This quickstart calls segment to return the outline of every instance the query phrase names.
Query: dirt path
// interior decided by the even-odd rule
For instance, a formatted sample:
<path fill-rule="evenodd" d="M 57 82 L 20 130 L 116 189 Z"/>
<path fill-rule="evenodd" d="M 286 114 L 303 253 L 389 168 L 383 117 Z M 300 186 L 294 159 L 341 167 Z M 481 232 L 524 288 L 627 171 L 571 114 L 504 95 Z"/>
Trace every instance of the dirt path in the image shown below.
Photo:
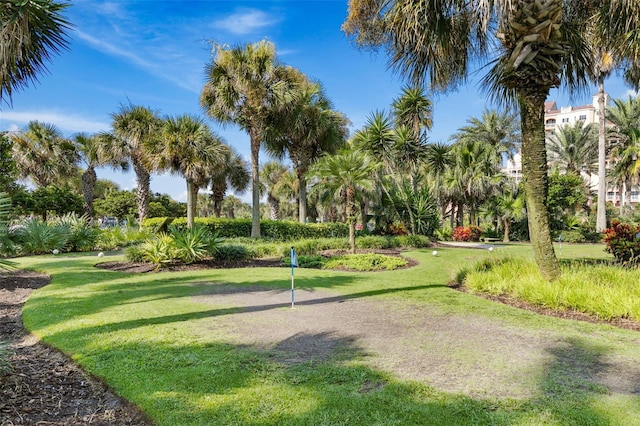
<path fill-rule="evenodd" d="M 205 294 L 197 297 L 197 301 L 225 306 L 244 307 L 242 313 L 216 317 L 210 326 L 233 336 L 233 342 L 255 346 L 274 352 L 281 362 L 290 363 L 327 359 L 345 348 L 359 353 L 373 367 L 390 372 L 399 378 L 424 382 L 443 390 L 481 397 L 531 398 L 537 396 L 551 370 L 556 378 L 572 381 L 581 386 L 589 384 L 604 387 L 610 392 L 631 395 L 640 395 L 640 366 L 635 359 L 605 356 L 579 342 L 555 333 L 527 330 L 496 320 L 471 314 L 445 316 L 429 307 L 382 299 L 348 299 L 328 292 L 296 290 L 296 309 L 291 310 L 289 292 L 256 287 L 251 289 L 228 286 L 212 286 Z M 640 349 L 640 335 L 637 344 Z"/>

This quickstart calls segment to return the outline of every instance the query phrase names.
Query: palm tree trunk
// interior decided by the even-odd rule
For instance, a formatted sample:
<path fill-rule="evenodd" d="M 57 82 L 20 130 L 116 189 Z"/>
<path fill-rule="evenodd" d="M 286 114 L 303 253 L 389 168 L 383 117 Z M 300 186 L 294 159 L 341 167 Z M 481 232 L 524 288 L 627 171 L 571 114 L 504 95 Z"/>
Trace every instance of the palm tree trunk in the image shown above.
<path fill-rule="evenodd" d="M 296 171 L 298 175 L 299 191 L 299 223 L 306 223 L 307 213 L 307 188 L 306 179 L 304 173 Z"/>
<path fill-rule="evenodd" d="M 89 166 L 85 172 L 83 173 L 81 178 L 82 182 L 83 202 L 83 206 L 84 214 L 89 218 L 93 218 L 94 214 L 93 207 L 94 190 L 95 184 L 97 180 L 97 176 L 95 170 L 93 166 Z"/>
<path fill-rule="evenodd" d="M 511 224 L 510 220 L 504 220 L 503 223 L 504 231 L 503 242 L 506 243 L 510 242 L 509 234 L 510 230 L 510 226 Z"/>
<path fill-rule="evenodd" d="M 214 215 L 217 219 L 221 217 L 222 209 L 222 204 L 226 190 L 219 185 L 214 184 L 212 187 L 212 192 L 211 196 L 213 201 L 213 205 Z"/>
<path fill-rule="evenodd" d="M 192 228 L 194 226 L 195 210 L 197 203 L 197 196 L 198 188 L 192 180 L 187 179 L 187 224 L 188 228 Z"/>
<path fill-rule="evenodd" d="M 596 220 L 596 232 L 603 232 L 606 228 L 606 192 L 607 188 L 606 179 L 606 139 L 605 132 L 606 128 L 605 119 L 605 105 L 604 78 L 602 74 L 598 80 L 599 135 L 598 148 L 598 174 L 599 178 L 598 183 L 597 211 Z"/>
<path fill-rule="evenodd" d="M 260 193 L 259 170 L 259 156 L 261 132 L 257 131 L 257 129 L 252 129 L 250 132 L 251 145 L 252 175 L 252 217 L 251 238 L 260 238 Z"/>
<path fill-rule="evenodd" d="M 270 219 L 273 220 L 279 220 L 279 199 L 272 194 L 273 193 L 268 193 L 267 200 L 269 206 L 270 212 Z"/>
<path fill-rule="evenodd" d="M 355 192 L 353 188 L 349 187 L 346 191 L 346 200 L 347 220 L 349 228 L 349 242 L 352 255 L 356 253 L 355 238 L 355 203 L 354 199 L 355 195 Z"/>
<path fill-rule="evenodd" d="M 556 280 L 561 274 L 559 263 L 554 251 L 551 237 L 547 204 L 548 185 L 547 162 L 544 128 L 544 103 L 547 93 L 539 94 L 532 90 L 527 93 L 517 93 L 520 106 L 522 135 L 522 154 L 523 178 L 530 236 L 536 262 L 543 276 L 550 281 Z"/>
<path fill-rule="evenodd" d="M 150 196 L 150 174 L 138 158 L 134 158 L 132 161 L 134 171 L 136 175 L 137 187 L 136 198 L 138 209 L 138 214 L 139 226 L 142 227 L 142 222 L 148 215 Z"/>

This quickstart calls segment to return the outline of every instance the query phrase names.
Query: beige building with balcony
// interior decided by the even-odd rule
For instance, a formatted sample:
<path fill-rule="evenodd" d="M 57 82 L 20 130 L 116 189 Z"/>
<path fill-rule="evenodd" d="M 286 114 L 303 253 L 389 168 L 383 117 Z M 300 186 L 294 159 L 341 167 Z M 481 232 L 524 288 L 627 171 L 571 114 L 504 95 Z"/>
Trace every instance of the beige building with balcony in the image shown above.
<path fill-rule="evenodd" d="M 597 95 L 593 95 L 591 104 L 574 107 L 570 106 L 558 108 L 555 101 L 550 101 L 545 103 L 545 132 L 549 134 L 553 133 L 559 127 L 569 124 L 574 124 L 579 121 L 586 123 L 598 123 L 598 106 Z M 519 182 L 522 180 L 522 175 L 521 156 L 518 152 L 512 159 L 508 160 L 502 170 L 507 176 Z M 620 205 L 622 198 L 620 188 L 614 187 L 608 187 L 606 201 L 611 202 L 616 206 Z M 630 199 L 626 200 L 629 204 L 634 205 L 640 202 L 640 187 L 633 186 L 629 194 Z M 595 192 L 597 189 L 599 178 L 597 174 L 589 175 L 583 172 L 583 176 L 589 183 L 590 188 Z M 605 95 L 605 106 L 608 106 L 610 99 L 608 95 Z"/>

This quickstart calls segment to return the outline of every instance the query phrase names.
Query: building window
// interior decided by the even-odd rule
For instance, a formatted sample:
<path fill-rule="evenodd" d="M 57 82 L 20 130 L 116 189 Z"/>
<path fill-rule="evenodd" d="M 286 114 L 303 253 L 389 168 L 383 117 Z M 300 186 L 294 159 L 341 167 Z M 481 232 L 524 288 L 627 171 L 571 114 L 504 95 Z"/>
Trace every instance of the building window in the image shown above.
<path fill-rule="evenodd" d="M 586 121 L 587 117 L 587 116 L 585 113 L 584 115 L 580 115 L 579 117 L 579 121 Z"/>
<path fill-rule="evenodd" d="M 569 123 L 569 119 L 568 117 L 566 118 L 562 118 L 562 123 Z"/>

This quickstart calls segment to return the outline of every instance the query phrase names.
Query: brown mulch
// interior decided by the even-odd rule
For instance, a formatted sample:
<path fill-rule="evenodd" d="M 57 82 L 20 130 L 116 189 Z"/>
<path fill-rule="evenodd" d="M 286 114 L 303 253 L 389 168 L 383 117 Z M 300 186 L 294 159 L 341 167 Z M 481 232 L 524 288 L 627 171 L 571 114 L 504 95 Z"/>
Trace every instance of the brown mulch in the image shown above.
<path fill-rule="evenodd" d="M 22 307 L 32 291 L 48 284 L 50 280 L 49 276 L 27 271 L 16 271 L 0 274 L 0 341 L 8 343 L 13 354 L 10 358 L 12 372 L 7 375 L 0 374 L 0 425 L 139 425 L 144 426 L 153 424 L 137 407 L 113 394 L 102 382 L 83 372 L 69 357 L 39 341 L 23 328 L 21 313 Z"/>

